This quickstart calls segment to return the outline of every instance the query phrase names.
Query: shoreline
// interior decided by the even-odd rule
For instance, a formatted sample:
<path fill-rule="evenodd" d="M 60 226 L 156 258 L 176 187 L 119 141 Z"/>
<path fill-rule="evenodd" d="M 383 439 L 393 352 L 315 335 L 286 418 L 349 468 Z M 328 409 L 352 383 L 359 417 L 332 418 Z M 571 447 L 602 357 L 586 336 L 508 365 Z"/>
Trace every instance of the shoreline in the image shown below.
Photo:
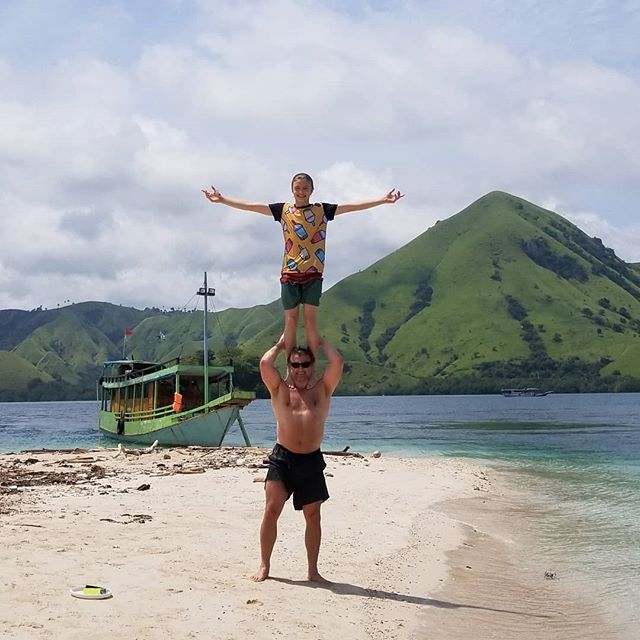
<path fill-rule="evenodd" d="M 307 582 L 302 518 L 287 502 L 281 518 L 270 579 L 257 585 L 248 579 L 258 566 L 258 533 L 263 507 L 263 461 L 268 448 L 158 449 L 150 453 L 117 455 L 115 448 L 0 454 L 0 529 L 5 543 L 0 553 L 0 638 L 111 637 L 114 626 L 134 637 L 163 638 L 170 633 L 178 637 L 271 638 L 286 632 L 295 638 L 464 638 L 570 638 L 562 624 L 573 612 L 576 620 L 580 604 L 563 598 L 564 614 L 555 609 L 546 619 L 527 598 L 535 580 L 542 600 L 558 598 L 562 584 L 523 574 L 522 566 L 508 554 L 515 548 L 493 517 L 508 514 L 498 473 L 483 461 L 440 457 L 362 457 L 325 454 L 331 499 L 323 506 L 323 542 L 320 555 L 320 572 L 335 583 L 327 587 Z M 71 586 L 90 583 L 109 587 L 114 597 L 103 601 L 81 601 L 69 596 Z M 589 626 L 603 638 L 614 638 L 596 615 Z M 21 488 L 20 479 L 34 482 Z"/>
<path fill-rule="evenodd" d="M 611 618 L 596 594 L 576 577 L 579 568 L 567 561 L 560 566 L 551 561 L 536 534 L 526 494 L 513 492 L 509 485 L 513 471 L 506 473 L 498 468 L 490 466 L 492 488 L 481 501 L 460 497 L 441 504 L 443 512 L 458 520 L 464 528 L 465 536 L 463 544 L 446 553 L 451 571 L 440 592 L 443 599 L 459 604 L 453 612 L 428 611 L 422 614 L 422 629 L 431 634 L 440 628 L 439 638 L 448 639 L 472 637 L 504 639 L 509 638 L 531 638 L 567 640 L 633 640 L 638 631 Z M 452 626 L 454 631 L 441 631 Z"/>

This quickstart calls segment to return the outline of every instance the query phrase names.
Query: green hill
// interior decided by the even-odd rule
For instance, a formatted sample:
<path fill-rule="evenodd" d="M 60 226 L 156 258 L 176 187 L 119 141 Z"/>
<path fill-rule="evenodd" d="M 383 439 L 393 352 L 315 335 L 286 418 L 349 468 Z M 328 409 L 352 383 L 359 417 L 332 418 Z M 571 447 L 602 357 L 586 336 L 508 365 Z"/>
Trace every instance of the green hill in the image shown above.
<path fill-rule="evenodd" d="M 85 321 L 82 311 L 75 313 L 65 309 L 46 324 L 39 327 L 30 335 L 28 340 L 24 340 L 15 348 L 16 352 L 40 370 L 49 374 L 55 379 L 68 385 L 77 386 L 83 384 L 93 386 L 99 374 L 99 363 L 109 358 L 116 346 L 99 329 Z"/>
<path fill-rule="evenodd" d="M 438 224 L 405 246 L 360 273 L 352 275 L 333 287 L 323 299 L 323 306 L 342 321 L 326 327 L 326 335 L 342 347 L 347 359 L 365 361 L 438 383 L 442 379 L 481 374 L 491 363 L 520 362 L 520 373 L 530 380 L 529 369 L 549 369 L 552 363 L 578 357 L 586 365 L 600 364 L 603 358 L 611 361 L 601 372 L 640 377 L 640 277 L 597 239 L 592 239 L 558 215 L 507 194 L 494 191 L 456 215 Z"/>
<path fill-rule="evenodd" d="M 542 386 L 560 391 L 640 390 L 640 264 L 626 264 L 596 238 L 591 238 L 561 216 L 504 192 L 492 192 L 357 274 L 349 276 L 324 293 L 320 311 L 320 331 L 343 352 L 346 364 L 341 394 L 497 392 L 502 386 Z M 202 350 L 203 312 L 161 312 L 155 309 L 141 311 L 98 302 L 88 302 L 56 310 L 0 311 L 3 349 L 11 349 L 57 385 L 89 395 L 101 360 L 121 357 L 124 327 L 133 328 L 134 335 L 127 341 L 127 355 L 153 360 L 192 355 Z M 245 368 L 243 380 L 255 384 L 257 359 L 282 333 L 282 311 L 279 301 L 246 309 L 230 309 L 211 315 L 209 348 L 220 357 L 231 348 L 235 363 Z"/>
<path fill-rule="evenodd" d="M 32 399 L 39 399 L 38 391 L 55 383 L 54 379 L 14 352 L 0 351 L 0 401 L 18 401 Z"/>

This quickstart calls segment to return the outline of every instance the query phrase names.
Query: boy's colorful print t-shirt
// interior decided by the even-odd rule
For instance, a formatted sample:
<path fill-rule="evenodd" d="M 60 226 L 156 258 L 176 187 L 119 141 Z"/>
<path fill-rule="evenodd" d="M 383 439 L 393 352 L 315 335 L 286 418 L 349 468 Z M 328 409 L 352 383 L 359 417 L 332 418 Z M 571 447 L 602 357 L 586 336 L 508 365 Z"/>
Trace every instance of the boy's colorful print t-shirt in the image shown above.
<path fill-rule="evenodd" d="M 287 282 L 303 284 L 322 277 L 325 260 L 325 243 L 327 222 L 334 219 L 337 205 L 325 203 L 315 203 L 299 209 L 292 203 L 276 203 L 268 205 L 275 220 L 281 223 L 284 240 L 284 254 L 281 275 L 281 282 Z"/>

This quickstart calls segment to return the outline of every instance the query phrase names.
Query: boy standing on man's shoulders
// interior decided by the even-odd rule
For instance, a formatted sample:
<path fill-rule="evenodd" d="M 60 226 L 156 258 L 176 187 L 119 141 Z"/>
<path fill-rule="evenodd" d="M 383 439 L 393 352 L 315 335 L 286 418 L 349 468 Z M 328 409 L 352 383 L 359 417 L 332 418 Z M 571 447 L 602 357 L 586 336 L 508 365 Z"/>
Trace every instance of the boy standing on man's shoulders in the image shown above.
<path fill-rule="evenodd" d="M 272 217 L 281 224 L 284 238 L 284 254 L 280 278 L 282 303 L 285 311 L 284 336 L 285 348 L 287 355 L 296 345 L 296 335 L 300 306 L 303 305 L 303 319 L 308 345 L 315 355 L 318 351 L 320 338 L 317 326 L 317 315 L 322 289 L 322 282 L 325 260 L 325 243 L 327 222 L 340 214 L 372 208 L 384 204 L 392 204 L 404 196 L 394 188 L 380 199 L 350 204 L 309 203 L 315 186 L 312 179 L 307 173 L 298 173 L 292 179 L 291 188 L 294 202 L 268 204 L 244 202 L 223 196 L 214 186 L 211 191 L 203 190 L 204 194 L 210 202 L 224 204 L 242 210 L 252 211 Z"/>

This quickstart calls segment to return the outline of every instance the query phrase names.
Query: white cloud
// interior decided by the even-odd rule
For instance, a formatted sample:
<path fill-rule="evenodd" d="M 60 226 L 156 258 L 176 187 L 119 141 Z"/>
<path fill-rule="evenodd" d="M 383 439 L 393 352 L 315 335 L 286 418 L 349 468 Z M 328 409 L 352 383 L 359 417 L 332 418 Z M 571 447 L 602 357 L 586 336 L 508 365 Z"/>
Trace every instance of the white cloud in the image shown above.
<path fill-rule="evenodd" d="M 327 284 L 367 266 L 488 191 L 501 188 L 541 204 L 557 196 L 558 210 L 631 262 L 640 260 L 638 227 L 630 217 L 640 194 L 640 122 L 635 111 L 640 99 L 640 80 L 627 63 L 639 57 L 637 41 L 629 36 L 639 14 L 628 5 L 623 23 L 607 1 L 584 13 L 551 3 L 528 1 L 519 7 L 496 0 L 479 11 L 477 3 L 353 3 L 335 10 L 318 1 L 178 2 L 156 4 L 154 21 L 144 20 L 136 7 L 113 2 L 85 4 L 78 14 L 69 3 L 60 6 L 60 37 L 45 36 L 26 61 L 17 33 L 29 34 L 40 7 L 51 24 L 58 17 L 37 0 L 26 7 L 10 2 L 0 17 L 0 171 L 0 213 L 3 219 L 3 250 L 0 256 L 0 307 L 52 306 L 66 299 L 101 299 L 138 306 L 181 306 L 207 269 L 218 289 L 217 306 L 249 306 L 277 299 L 282 240 L 277 225 L 265 217 L 209 204 L 199 191 L 213 183 L 229 196 L 270 203 L 287 198 L 291 174 L 303 170 L 315 175 L 317 199 L 337 202 L 370 199 L 395 186 L 409 194 L 398 204 L 342 216 L 330 226 Z M 605 28 L 611 39 L 594 43 L 596 28 Z M 528 37 L 529 28 L 549 34 L 545 39 Z M 624 60 L 615 51 L 617 41 L 628 54 Z"/>

